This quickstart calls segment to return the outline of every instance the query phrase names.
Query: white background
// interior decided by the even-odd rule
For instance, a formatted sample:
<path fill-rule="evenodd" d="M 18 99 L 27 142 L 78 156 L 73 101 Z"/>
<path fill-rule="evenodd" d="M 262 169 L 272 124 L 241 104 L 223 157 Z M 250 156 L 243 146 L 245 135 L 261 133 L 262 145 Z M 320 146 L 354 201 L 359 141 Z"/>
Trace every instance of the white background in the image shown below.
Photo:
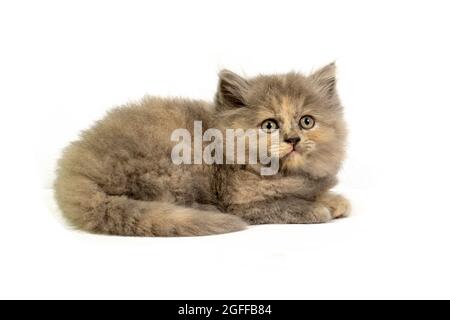
<path fill-rule="evenodd" d="M 450 29 L 448 1 L 129 1 L 1 1 L 0 6 L 0 137 L 1 141 L 0 276 L 0 298 L 212 298 L 254 299 L 347 298 L 450 298 L 450 237 L 448 123 L 450 115 L 450 53 L 448 35 Z M 96 236 L 72 231 L 65 226 L 52 199 L 53 170 L 61 149 L 112 107 L 148 94 L 212 99 L 216 87 L 217 73 L 223 67 L 248 75 L 295 70 L 307 72 L 333 60 L 337 61 L 340 90 L 350 130 L 349 152 L 338 189 L 352 200 L 355 214 L 350 218 L 323 225 L 258 226 L 239 233 L 199 238 L 127 238 Z"/>

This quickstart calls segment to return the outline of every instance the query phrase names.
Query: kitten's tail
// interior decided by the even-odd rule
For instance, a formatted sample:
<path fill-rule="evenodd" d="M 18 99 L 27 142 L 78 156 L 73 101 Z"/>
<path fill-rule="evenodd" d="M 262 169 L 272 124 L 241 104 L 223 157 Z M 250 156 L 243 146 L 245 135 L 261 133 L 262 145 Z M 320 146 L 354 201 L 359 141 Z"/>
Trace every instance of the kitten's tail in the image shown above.
<path fill-rule="evenodd" d="M 211 211 L 206 211 L 178 206 L 171 203 L 133 200 L 125 196 L 109 195 L 103 192 L 99 186 L 86 177 L 63 177 L 59 176 L 55 184 L 55 195 L 58 203 L 68 221 L 76 228 L 95 233 L 128 236 L 199 236 L 226 233 L 246 229 L 246 223 L 237 216 Z"/>

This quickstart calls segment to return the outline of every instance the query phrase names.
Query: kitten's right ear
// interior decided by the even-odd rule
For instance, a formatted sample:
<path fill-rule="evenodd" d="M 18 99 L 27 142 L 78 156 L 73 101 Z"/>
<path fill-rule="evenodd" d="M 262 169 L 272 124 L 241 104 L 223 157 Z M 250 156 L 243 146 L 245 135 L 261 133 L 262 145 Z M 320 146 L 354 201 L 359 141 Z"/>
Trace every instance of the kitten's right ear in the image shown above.
<path fill-rule="evenodd" d="M 240 76 L 228 70 L 225 69 L 219 72 L 219 82 L 216 96 L 216 100 L 219 104 L 230 107 L 242 107 L 246 106 L 246 95 L 248 90 L 249 84 L 247 80 Z"/>
<path fill-rule="evenodd" d="M 336 65 L 334 61 L 318 70 L 311 75 L 310 74 L 310 79 L 318 86 L 319 90 L 329 97 L 334 97 L 336 94 Z"/>

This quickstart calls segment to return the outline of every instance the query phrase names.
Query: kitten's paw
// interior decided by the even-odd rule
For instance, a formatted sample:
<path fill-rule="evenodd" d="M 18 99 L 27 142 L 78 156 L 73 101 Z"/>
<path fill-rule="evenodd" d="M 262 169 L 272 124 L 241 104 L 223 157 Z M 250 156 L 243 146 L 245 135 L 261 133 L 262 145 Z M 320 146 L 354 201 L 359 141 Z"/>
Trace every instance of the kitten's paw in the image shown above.
<path fill-rule="evenodd" d="M 319 204 L 319 205 L 314 206 L 314 208 L 303 217 L 307 219 L 301 223 L 325 223 L 331 221 L 333 218 L 332 214 L 329 208 L 323 205 Z"/>
<path fill-rule="evenodd" d="M 351 211 L 351 205 L 349 201 L 344 197 L 340 195 L 334 194 L 328 194 L 323 197 L 323 198 L 319 200 L 330 209 L 333 219 L 341 218 L 349 216 Z"/>

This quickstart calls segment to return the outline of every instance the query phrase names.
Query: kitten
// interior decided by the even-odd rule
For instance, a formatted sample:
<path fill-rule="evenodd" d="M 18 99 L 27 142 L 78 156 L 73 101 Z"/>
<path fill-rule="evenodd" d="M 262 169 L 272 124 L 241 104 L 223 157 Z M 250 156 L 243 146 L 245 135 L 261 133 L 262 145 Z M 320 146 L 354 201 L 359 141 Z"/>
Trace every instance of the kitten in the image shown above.
<path fill-rule="evenodd" d="M 218 88 L 214 104 L 201 101 L 177 99 L 145 98 L 139 103 L 118 108 L 109 113 L 107 117 L 82 134 L 81 139 L 71 144 L 65 151 L 59 163 L 55 189 L 56 199 L 65 217 L 74 227 L 94 233 L 129 236 L 195 236 L 224 233 L 244 229 L 247 224 L 288 223 L 322 223 L 348 215 L 350 206 L 346 198 L 328 191 L 337 183 L 336 176 L 344 156 L 346 132 L 342 107 L 336 91 L 335 64 L 330 64 L 308 76 L 295 73 L 282 75 L 262 76 L 246 79 L 226 70 L 220 71 Z M 170 156 L 175 143 L 170 138 L 174 130 L 184 128 L 193 134 L 195 121 L 202 121 L 203 129 L 216 128 L 222 131 L 226 129 L 251 129 L 278 130 L 281 142 L 271 146 L 271 152 L 279 158 L 279 173 L 264 177 L 258 170 L 262 165 L 254 164 L 174 164 Z"/>

